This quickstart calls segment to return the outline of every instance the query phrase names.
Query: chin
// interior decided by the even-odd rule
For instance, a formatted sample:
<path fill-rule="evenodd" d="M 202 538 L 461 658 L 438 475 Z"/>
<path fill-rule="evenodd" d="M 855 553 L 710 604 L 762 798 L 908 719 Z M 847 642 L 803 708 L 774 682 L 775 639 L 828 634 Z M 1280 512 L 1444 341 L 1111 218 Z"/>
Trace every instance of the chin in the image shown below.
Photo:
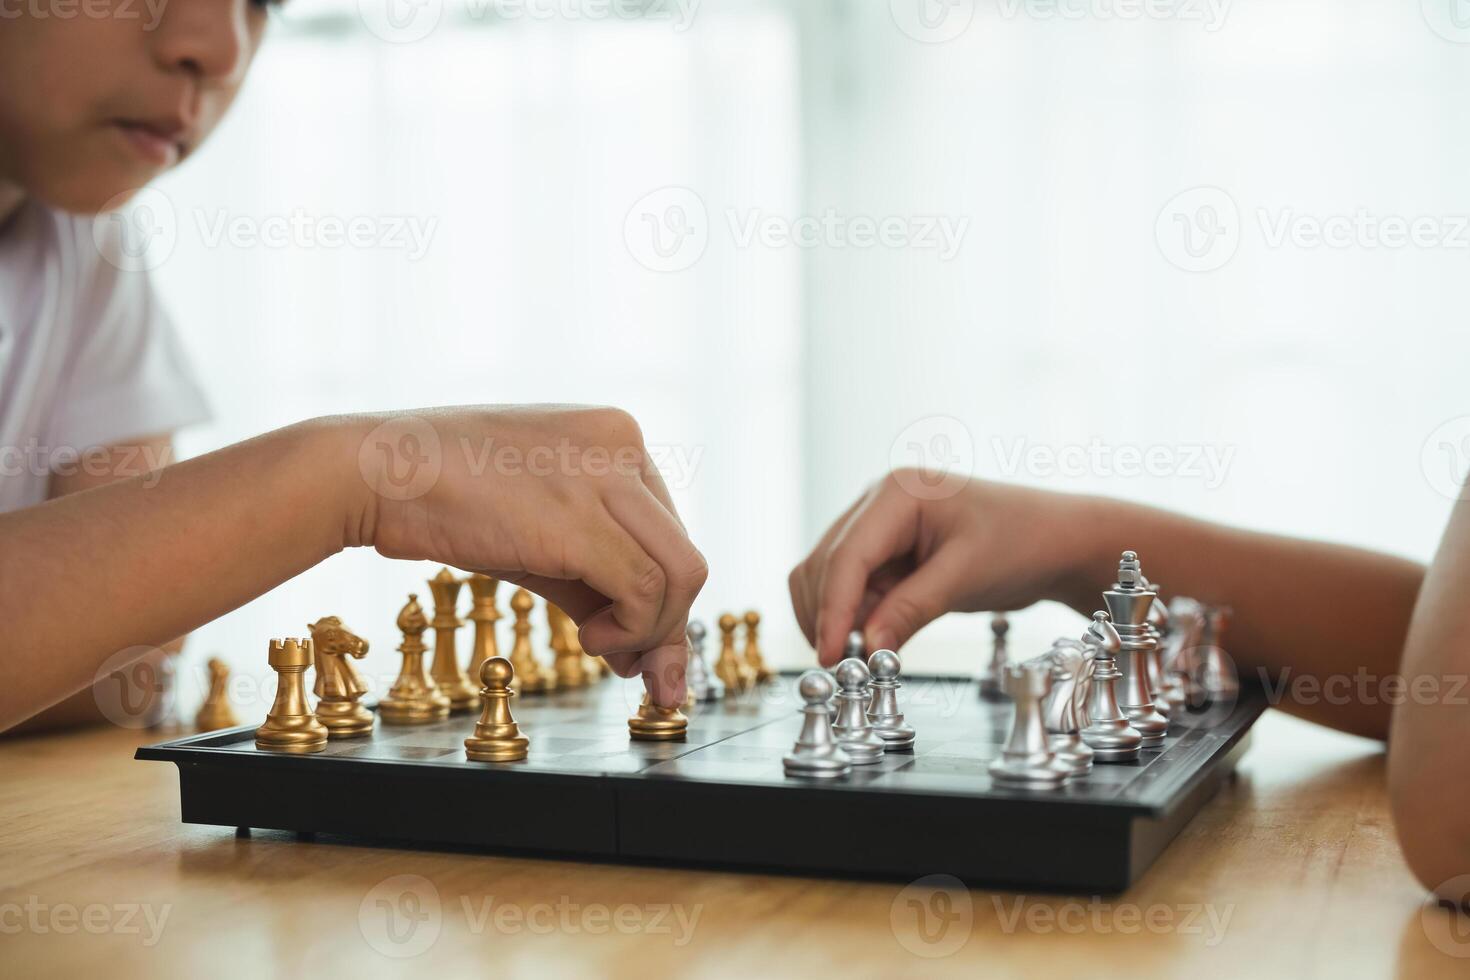
<path fill-rule="evenodd" d="M 50 176 L 28 184 L 27 190 L 46 205 L 74 214 L 89 215 L 120 208 L 159 174 L 149 169 L 112 166 L 97 166 L 83 169 L 53 170 Z"/>

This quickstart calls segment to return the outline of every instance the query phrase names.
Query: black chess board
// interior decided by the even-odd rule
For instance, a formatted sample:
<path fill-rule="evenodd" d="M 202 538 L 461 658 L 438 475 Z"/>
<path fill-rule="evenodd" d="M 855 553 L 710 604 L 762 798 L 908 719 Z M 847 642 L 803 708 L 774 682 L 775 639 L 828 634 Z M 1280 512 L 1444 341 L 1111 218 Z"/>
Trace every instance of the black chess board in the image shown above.
<path fill-rule="evenodd" d="M 1009 789 L 993 785 L 986 768 L 1005 742 L 1011 706 L 985 702 L 969 678 L 906 676 L 900 705 L 918 734 L 913 752 L 893 752 L 837 781 L 785 777 L 781 761 L 801 729 L 793 677 L 783 677 L 740 697 L 692 709 L 687 741 L 667 743 L 630 741 L 626 724 L 642 693 L 641 682 L 607 679 L 594 687 L 515 698 L 513 709 L 531 743 L 527 760 L 510 763 L 471 763 L 462 746 L 477 716 L 464 714 L 424 726 L 377 726 L 369 738 L 333 741 L 317 755 L 294 755 L 258 750 L 249 726 L 174 740 L 137 750 L 137 759 L 171 761 L 179 767 L 184 822 L 348 836 L 401 845 L 466 847 L 601 859 L 893 878 L 946 872 L 974 884 L 1071 891 L 1120 891 L 1138 878 L 1231 773 L 1265 701 L 1254 691 L 1195 715 L 1137 763 L 1106 764 L 1056 790 Z"/>

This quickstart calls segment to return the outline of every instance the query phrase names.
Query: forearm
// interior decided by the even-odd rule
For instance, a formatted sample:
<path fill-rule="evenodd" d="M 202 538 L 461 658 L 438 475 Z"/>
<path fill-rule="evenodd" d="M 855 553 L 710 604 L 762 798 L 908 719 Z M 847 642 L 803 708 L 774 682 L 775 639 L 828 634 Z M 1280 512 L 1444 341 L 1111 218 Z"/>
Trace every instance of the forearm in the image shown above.
<path fill-rule="evenodd" d="M 10 682 L 0 686 L 0 731 L 91 683 L 100 664 L 123 649 L 158 647 L 257 596 L 342 549 L 352 537 L 349 474 L 351 462 L 334 425 L 307 422 L 154 473 L 73 494 L 0 517 L 0 619 L 7 627 L 1 659 Z"/>
<path fill-rule="evenodd" d="M 1394 696 L 1391 678 L 1400 673 L 1405 637 L 1425 570 L 1416 563 L 1355 548 L 1234 529 L 1162 511 L 1101 498 L 1076 498 L 1065 534 L 1075 562 L 1063 578 L 1057 597 L 1085 615 L 1100 607 L 1099 592 L 1108 585 L 1119 554 L 1126 549 L 1138 551 L 1146 575 L 1169 595 L 1189 595 L 1206 602 L 1231 606 L 1235 612 L 1223 644 L 1244 677 L 1268 682 L 1281 709 L 1320 723 L 1375 738 L 1386 738 Z"/>
<path fill-rule="evenodd" d="M 1394 711 L 1389 750 L 1389 790 L 1400 842 L 1409 865 L 1427 888 L 1434 889 L 1470 872 L 1470 827 L 1464 819 L 1470 803 L 1470 768 L 1464 751 L 1470 737 L 1470 607 L 1465 600 L 1467 580 L 1470 576 L 1470 504 L 1462 500 L 1456 507 L 1415 609 L 1404 652 L 1403 671 L 1408 682 L 1408 695 Z M 1457 902 L 1465 900 L 1465 888 L 1445 888 L 1442 896 Z"/>

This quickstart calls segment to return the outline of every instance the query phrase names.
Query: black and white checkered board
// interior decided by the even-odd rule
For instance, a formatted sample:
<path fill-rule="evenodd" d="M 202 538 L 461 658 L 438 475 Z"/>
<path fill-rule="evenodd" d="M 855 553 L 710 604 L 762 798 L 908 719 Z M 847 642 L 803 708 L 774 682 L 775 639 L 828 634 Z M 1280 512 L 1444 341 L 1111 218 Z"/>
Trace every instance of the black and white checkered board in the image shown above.
<path fill-rule="evenodd" d="M 471 763 L 462 749 L 476 716 L 461 715 L 427 726 L 378 726 L 369 738 L 331 742 L 322 753 L 300 757 L 257 750 L 249 726 L 140 748 L 137 758 L 178 763 L 185 822 L 356 836 L 412 845 L 461 846 L 709 866 L 732 865 L 810 873 L 903 877 L 947 871 L 975 884 L 1094 891 L 1123 889 L 1147 867 L 1229 774 L 1264 703 L 1254 694 L 1194 716 L 1136 764 L 1095 766 L 1092 774 L 1049 792 L 994 787 L 985 769 L 1005 740 L 1012 709 L 980 700 L 974 682 L 964 678 L 910 677 L 900 694 L 901 706 L 919 734 L 913 752 L 891 754 L 841 780 L 816 782 L 785 777 L 780 761 L 801 728 L 793 677 L 785 677 L 743 696 L 692 710 L 687 742 L 662 743 L 630 741 L 626 725 L 641 693 L 641 683 L 609 680 L 594 687 L 515 699 L 513 710 L 531 744 L 528 759 L 513 763 Z"/>

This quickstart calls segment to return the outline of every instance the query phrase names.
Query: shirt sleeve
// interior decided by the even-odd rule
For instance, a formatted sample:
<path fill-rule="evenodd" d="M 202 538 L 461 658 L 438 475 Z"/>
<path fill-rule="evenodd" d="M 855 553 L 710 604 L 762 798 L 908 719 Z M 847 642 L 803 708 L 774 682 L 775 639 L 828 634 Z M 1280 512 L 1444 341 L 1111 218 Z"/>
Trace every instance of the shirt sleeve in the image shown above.
<path fill-rule="evenodd" d="M 107 258 L 117 255 L 116 224 L 69 217 L 64 235 L 76 272 L 75 344 L 55 406 L 51 433 L 52 445 L 80 452 L 96 446 L 113 445 L 144 437 L 170 434 L 186 426 L 210 419 L 207 401 L 146 271 L 127 268 L 124 262 Z"/>

